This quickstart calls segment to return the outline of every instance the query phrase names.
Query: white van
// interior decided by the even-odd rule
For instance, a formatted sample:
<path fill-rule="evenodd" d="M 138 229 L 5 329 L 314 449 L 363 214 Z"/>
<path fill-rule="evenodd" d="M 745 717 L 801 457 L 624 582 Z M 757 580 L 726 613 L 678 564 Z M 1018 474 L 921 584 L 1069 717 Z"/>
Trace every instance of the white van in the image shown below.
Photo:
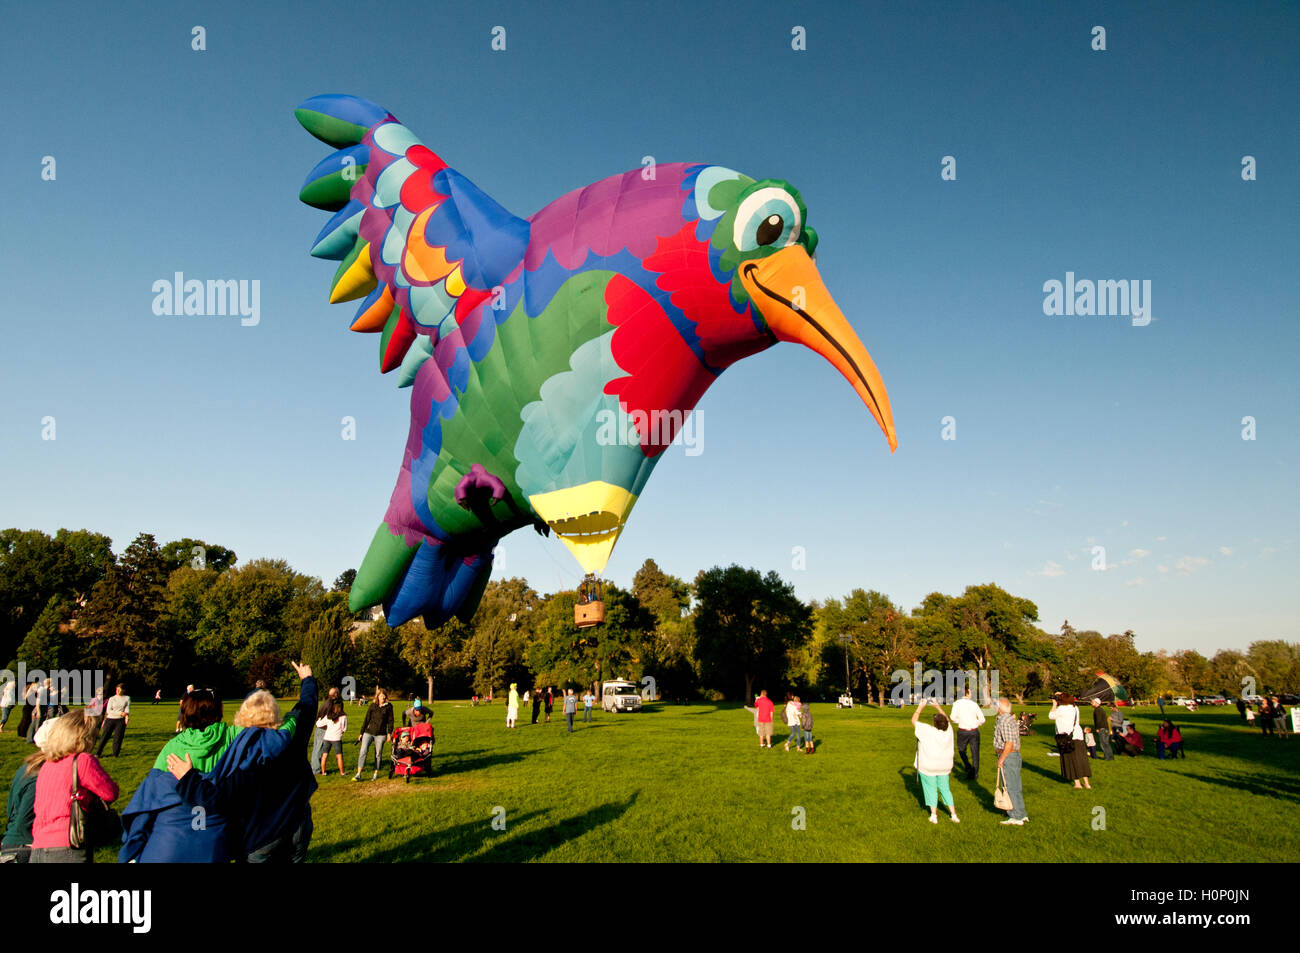
<path fill-rule="evenodd" d="M 636 712 L 641 710 L 642 702 L 638 686 L 626 680 L 617 679 L 602 683 L 602 707 L 605 712 Z"/>

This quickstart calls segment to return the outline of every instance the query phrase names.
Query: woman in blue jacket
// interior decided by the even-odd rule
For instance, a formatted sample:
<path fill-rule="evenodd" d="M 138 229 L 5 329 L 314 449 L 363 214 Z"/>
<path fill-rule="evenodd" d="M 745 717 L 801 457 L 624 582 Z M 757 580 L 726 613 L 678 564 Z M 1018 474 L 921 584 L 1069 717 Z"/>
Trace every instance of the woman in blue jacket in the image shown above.
<path fill-rule="evenodd" d="M 223 862 L 229 860 L 225 819 L 219 811 L 201 811 L 185 804 L 178 792 L 176 779 L 167 769 L 167 757 L 184 755 L 198 771 L 211 771 L 242 729 L 222 722 L 222 706 L 211 691 L 195 691 L 186 695 L 180 705 L 182 730 L 166 744 L 122 815 L 124 834 L 118 862 Z"/>
<path fill-rule="evenodd" d="M 243 728 L 209 773 L 199 772 L 188 753 L 184 759 L 168 753 L 167 768 L 176 780 L 178 795 L 191 808 L 202 807 L 209 817 L 215 812 L 225 818 L 227 853 L 238 862 L 302 862 L 313 830 L 309 801 L 317 786 L 306 760 L 306 745 L 314 719 L 319 694 L 310 666 L 292 663 L 302 681 L 299 701 L 281 723 L 277 702 L 268 691 L 256 691 L 245 699 L 235 723 Z"/>

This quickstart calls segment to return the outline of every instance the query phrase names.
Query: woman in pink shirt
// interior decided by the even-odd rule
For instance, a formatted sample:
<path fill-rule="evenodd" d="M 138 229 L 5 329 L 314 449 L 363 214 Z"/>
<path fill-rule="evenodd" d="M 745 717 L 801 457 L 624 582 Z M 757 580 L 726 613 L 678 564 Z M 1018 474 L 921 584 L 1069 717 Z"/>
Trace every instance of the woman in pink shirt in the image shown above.
<path fill-rule="evenodd" d="M 73 849 L 69 845 L 70 801 L 74 760 L 80 786 L 111 803 L 118 795 L 118 786 L 104 770 L 95 756 L 89 753 L 95 739 L 95 723 L 84 717 L 80 710 L 59 717 L 52 725 L 41 749 L 43 757 L 36 783 L 31 863 L 89 863 L 93 861 L 92 850 L 87 847 Z"/>

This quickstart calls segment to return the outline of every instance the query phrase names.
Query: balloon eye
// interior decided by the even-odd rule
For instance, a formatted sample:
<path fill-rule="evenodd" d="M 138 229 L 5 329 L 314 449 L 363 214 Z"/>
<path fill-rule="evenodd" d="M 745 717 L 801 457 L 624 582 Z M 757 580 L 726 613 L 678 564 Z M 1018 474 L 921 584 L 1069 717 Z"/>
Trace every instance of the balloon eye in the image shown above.
<path fill-rule="evenodd" d="M 784 221 L 779 214 L 774 213 L 765 219 L 758 227 L 756 234 L 756 241 L 759 246 L 767 246 L 780 239 L 784 229 Z"/>
<path fill-rule="evenodd" d="M 742 252 L 751 252 L 761 249 L 766 252 L 799 241 L 801 226 L 801 211 L 787 190 L 773 186 L 766 186 L 748 194 L 740 203 L 735 212 L 733 240 L 735 247 Z"/>

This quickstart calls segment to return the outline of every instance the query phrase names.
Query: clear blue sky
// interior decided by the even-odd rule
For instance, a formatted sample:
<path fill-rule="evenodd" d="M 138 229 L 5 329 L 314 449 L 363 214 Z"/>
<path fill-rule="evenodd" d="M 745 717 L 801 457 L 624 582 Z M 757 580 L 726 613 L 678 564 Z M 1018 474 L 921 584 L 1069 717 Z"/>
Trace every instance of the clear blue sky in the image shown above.
<path fill-rule="evenodd" d="M 810 600 L 876 587 L 909 609 L 927 593 L 991 580 L 1038 603 L 1042 625 L 1137 631 L 1141 649 L 1242 647 L 1255 638 L 1299 639 L 1297 517 L 1300 206 L 1300 10 L 1294 3 L 929 5 L 513 3 L 111 6 L 11 5 L 0 45 L 8 143 L 1 153 L 4 347 L 0 359 L 0 525 L 106 531 L 120 551 L 137 532 L 208 538 L 248 558 L 275 555 L 327 580 L 358 563 L 388 501 L 406 437 L 409 393 L 378 374 L 375 337 L 346 331 L 355 306 L 326 304 L 332 265 L 306 255 L 326 216 L 296 201 L 303 176 L 328 151 L 294 122 L 292 108 L 317 92 L 349 92 L 383 104 L 465 175 L 521 216 L 588 182 L 656 160 L 709 162 L 794 182 L 807 202 L 823 277 L 880 367 L 892 400 L 900 445 L 895 456 L 846 382 L 814 353 L 786 344 L 732 367 L 703 399 L 704 453 L 671 449 L 651 479 L 607 570 L 624 585 L 647 556 L 681 576 L 730 561 L 783 573 Z M 1141 328 L 1120 317 L 1045 317 L 1042 284 L 1070 271 L 1082 278 L 1151 280 L 1153 321 Z M 151 285 L 174 274 L 261 281 L 261 324 L 243 328 L 236 317 L 156 317 Z M 504 540 L 504 566 L 546 592 L 580 574 L 563 546 L 525 531 Z M 1241 180 L 1242 156 L 1256 156 L 1258 181 Z M 357 418 L 358 440 L 340 439 L 342 416 Z M 1091 570 L 1093 545 L 1106 546 L 1107 572 Z M 493 26 L 506 26 L 507 51 L 490 50 Z M 807 51 L 791 50 L 792 26 L 807 28 Z M 956 157 L 957 181 L 940 181 L 944 155 Z M 1106 27 L 1106 52 L 1090 49 L 1092 26 Z M 191 50 L 192 26 L 205 27 L 207 51 Z M 941 440 L 941 418 L 956 418 L 957 440 Z M 1245 415 L 1257 419 L 1257 440 L 1240 439 Z M 57 179 L 41 181 L 45 155 L 57 160 Z M 44 416 L 55 417 L 57 440 L 41 440 Z M 792 548 L 806 550 L 806 570 L 792 570 Z"/>

